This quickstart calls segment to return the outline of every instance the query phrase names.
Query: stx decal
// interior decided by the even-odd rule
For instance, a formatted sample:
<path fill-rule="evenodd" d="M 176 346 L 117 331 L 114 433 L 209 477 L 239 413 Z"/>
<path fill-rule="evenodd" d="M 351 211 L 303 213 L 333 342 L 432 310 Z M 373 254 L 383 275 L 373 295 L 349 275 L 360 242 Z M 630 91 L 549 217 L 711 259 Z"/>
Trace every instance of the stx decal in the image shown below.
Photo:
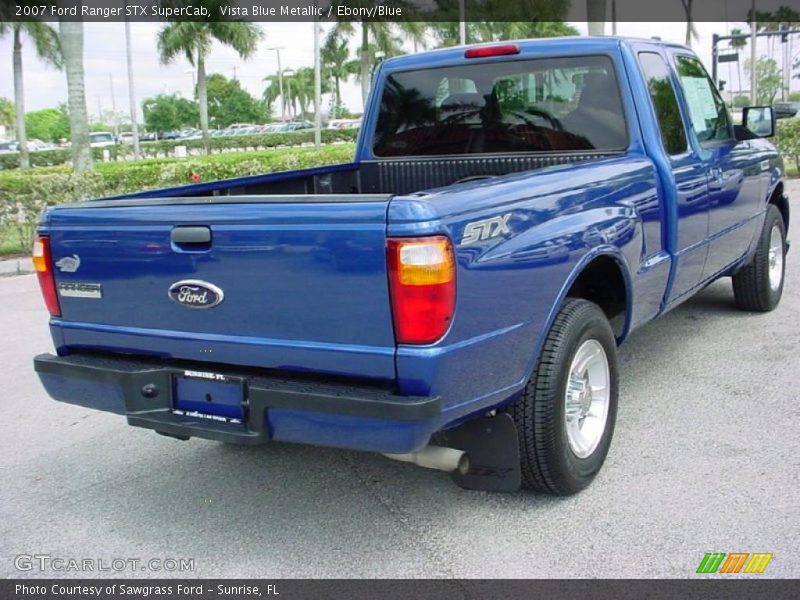
<path fill-rule="evenodd" d="M 473 222 L 468 224 L 465 229 L 460 245 L 464 246 L 505 234 L 510 233 L 508 222 L 513 213 L 509 213 L 500 216 Z"/>

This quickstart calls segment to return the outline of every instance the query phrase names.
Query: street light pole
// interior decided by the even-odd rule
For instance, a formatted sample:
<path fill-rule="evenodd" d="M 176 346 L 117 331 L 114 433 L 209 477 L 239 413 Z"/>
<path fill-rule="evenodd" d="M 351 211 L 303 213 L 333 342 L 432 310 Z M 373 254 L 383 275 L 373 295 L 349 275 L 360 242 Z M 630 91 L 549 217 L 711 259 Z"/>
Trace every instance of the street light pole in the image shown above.
<path fill-rule="evenodd" d="M 114 132 L 115 136 L 119 136 L 119 122 L 117 117 L 116 108 L 115 94 L 113 81 L 113 77 L 112 73 L 109 73 L 109 79 L 111 96 L 112 112 L 112 116 L 114 128 Z"/>
<path fill-rule="evenodd" d="M 459 33 L 460 45 L 466 45 L 466 13 L 465 0 L 459 0 Z"/>
<path fill-rule="evenodd" d="M 273 47 L 267 49 L 270 51 L 275 51 L 277 56 L 278 79 L 279 85 L 279 92 L 281 99 L 281 120 L 285 122 L 286 112 L 286 106 L 284 94 L 283 79 L 282 67 L 281 66 L 280 51 L 284 47 Z"/>
<path fill-rule="evenodd" d="M 319 150 L 321 143 L 321 73 L 320 40 L 320 24 L 316 18 L 312 21 L 314 29 L 314 98 L 315 120 L 315 148 Z"/>
<path fill-rule="evenodd" d="M 286 82 L 286 90 L 287 96 L 291 97 L 291 78 L 296 72 L 290 68 L 285 71 L 284 75 L 290 78 Z M 291 114 L 290 116 L 293 118 L 297 115 Z M 292 112 L 292 107 L 290 104 L 290 112 Z"/>
<path fill-rule="evenodd" d="M 751 9 L 751 105 L 754 106 L 757 104 L 757 76 L 756 72 L 757 54 L 756 48 L 757 38 L 756 2 L 756 0 L 752 0 Z"/>
<path fill-rule="evenodd" d="M 137 120 L 137 110 L 134 83 L 132 57 L 131 46 L 130 23 L 126 17 L 124 25 L 125 27 L 126 53 L 128 82 L 129 98 L 133 140 L 134 160 L 138 161 L 141 157 L 140 145 Z"/>
<path fill-rule="evenodd" d="M 336 83 L 335 78 L 333 75 L 333 71 L 336 67 L 336 63 L 327 63 L 324 65 L 328 68 L 331 75 L 329 82 L 331 86 L 333 100 L 331 103 L 331 109 L 329 119 L 336 119 L 337 112 L 338 106 L 338 99 L 336 91 Z"/>

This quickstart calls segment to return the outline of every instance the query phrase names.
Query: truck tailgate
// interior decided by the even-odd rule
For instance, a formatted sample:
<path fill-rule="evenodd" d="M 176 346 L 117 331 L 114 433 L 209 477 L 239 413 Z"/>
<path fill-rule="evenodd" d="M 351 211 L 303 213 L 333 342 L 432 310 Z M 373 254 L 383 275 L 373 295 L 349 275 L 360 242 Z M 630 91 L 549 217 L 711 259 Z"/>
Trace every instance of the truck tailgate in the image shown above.
<path fill-rule="evenodd" d="M 51 322 L 63 348 L 90 348 L 229 364 L 394 379 L 394 341 L 386 266 L 386 211 L 389 195 L 354 195 L 350 196 L 261 196 L 99 201 L 51 208 L 40 232 L 49 236 L 62 315 Z"/>

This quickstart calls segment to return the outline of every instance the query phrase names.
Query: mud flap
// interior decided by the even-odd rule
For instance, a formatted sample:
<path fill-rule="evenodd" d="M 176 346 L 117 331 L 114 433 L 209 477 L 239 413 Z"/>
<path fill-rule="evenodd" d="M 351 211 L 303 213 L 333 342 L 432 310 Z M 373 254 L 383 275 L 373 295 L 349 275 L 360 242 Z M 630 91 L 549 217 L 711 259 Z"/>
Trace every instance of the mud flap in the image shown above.
<path fill-rule="evenodd" d="M 468 422 L 444 433 L 448 446 L 466 451 L 470 458 L 470 471 L 465 475 L 452 472 L 451 477 L 458 486 L 466 489 L 499 492 L 514 492 L 520 490 L 521 482 L 520 451 L 516 427 L 509 414 L 502 413 L 491 417 L 483 417 Z"/>

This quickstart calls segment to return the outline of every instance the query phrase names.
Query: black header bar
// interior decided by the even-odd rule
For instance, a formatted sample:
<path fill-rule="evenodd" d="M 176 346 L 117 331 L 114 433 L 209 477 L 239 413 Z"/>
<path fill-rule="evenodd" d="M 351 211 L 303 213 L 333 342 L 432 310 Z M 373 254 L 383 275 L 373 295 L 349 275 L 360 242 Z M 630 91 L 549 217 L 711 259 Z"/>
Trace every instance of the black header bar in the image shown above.
<path fill-rule="evenodd" d="M 130 20 L 134 22 L 187 20 L 192 21 L 222 21 L 291 22 L 320 20 L 324 22 L 345 21 L 376 21 L 407 22 L 411 21 L 452 22 L 459 20 L 459 0 L 38 0 L 0 0 L 0 21 L 60 20 L 94 22 Z M 469 22 L 570 21 L 579 22 L 587 21 L 587 0 L 464 0 L 465 20 Z M 651 1 L 645 0 L 615 0 L 615 14 L 617 22 L 685 22 L 687 18 L 683 3 L 678 0 Z M 694 22 L 747 22 L 752 0 L 701 0 L 691 3 L 691 17 Z M 800 0 L 757 0 L 758 20 L 785 19 L 787 9 L 800 12 Z M 606 0 L 606 22 L 611 20 L 612 0 Z"/>
<path fill-rule="evenodd" d="M 277 600 L 520 600 L 573 600 L 577 598 L 596 600 L 621 600 L 646 598 L 650 600 L 713 600 L 748 599 L 795 600 L 800 593 L 800 583 L 796 580 L 771 580 L 737 577 L 726 579 L 707 579 L 698 576 L 687 580 L 182 580 L 175 579 L 155 580 L 52 580 L 0 580 L 0 597 L 6 600 L 224 600 L 242 600 L 270 598 Z"/>

